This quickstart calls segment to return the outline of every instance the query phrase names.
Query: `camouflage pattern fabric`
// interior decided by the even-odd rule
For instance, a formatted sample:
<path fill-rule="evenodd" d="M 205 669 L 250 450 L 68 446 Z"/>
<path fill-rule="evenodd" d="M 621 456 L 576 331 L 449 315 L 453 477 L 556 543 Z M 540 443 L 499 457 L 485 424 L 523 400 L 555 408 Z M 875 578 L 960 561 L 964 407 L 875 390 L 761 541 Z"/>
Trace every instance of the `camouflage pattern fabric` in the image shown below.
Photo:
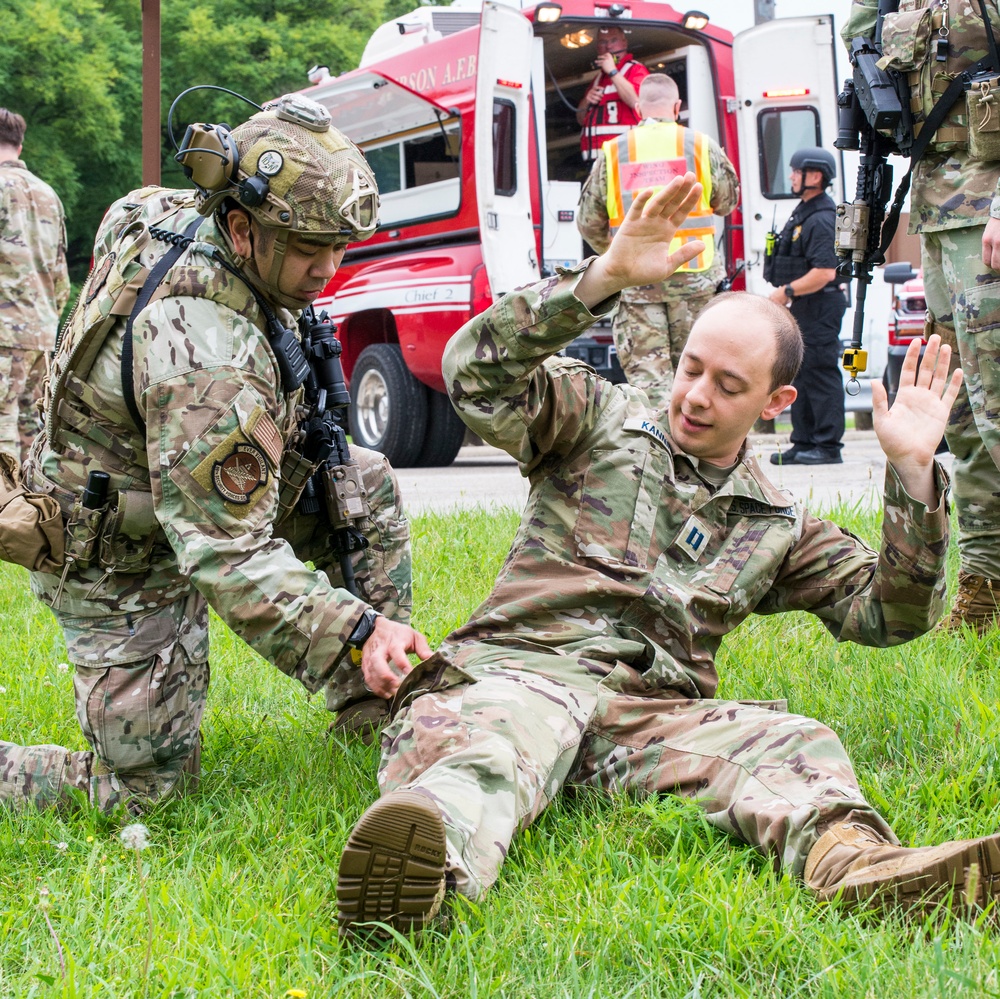
<path fill-rule="evenodd" d="M 798 872 L 823 827 L 854 812 L 889 834 L 861 794 L 837 737 L 816 722 L 785 713 L 782 706 L 713 701 L 718 683 L 714 660 L 723 638 L 750 614 L 804 609 L 818 616 L 835 638 L 876 646 L 900 644 L 928 630 L 942 611 L 948 524 L 944 501 L 932 512 L 906 496 L 892 468 L 887 471 L 882 551 L 878 554 L 833 523 L 812 517 L 769 482 L 748 452 L 717 488 L 699 473 L 698 462 L 677 450 L 637 389 L 600 380 L 586 364 L 552 356 L 597 319 L 573 294 L 579 273 L 571 272 L 506 297 L 454 335 L 442 363 L 451 397 L 472 430 L 517 458 L 532 487 L 520 528 L 493 590 L 468 621 L 447 638 L 438 655 L 405 681 L 394 703 L 400 713 L 383 735 L 382 788 L 412 787 L 433 796 L 444 813 L 454 884 L 474 897 L 492 882 L 514 832 L 528 824 L 567 782 L 634 791 L 667 790 L 696 797 L 717 824 L 771 855 L 779 865 Z M 938 468 L 938 489 L 947 489 L 945 474 Z"/>
<path fill-rule="evenodd" d="M 26 350 L 18 348 L 0 347 L 0 393 L 6 388 L 6 395 L 0 398 L 0 445 L 23 459 L 27 456 L 34 438 L 41 428 L 41 420 L 38 407 L 47 370 L 47 354 L 39 350 Z"/>
<path fill-rule="evenodd" d="M 93 804 L 112 808 L 122 799 L 78 775 L 110 771 L 134 808 L 173 789 L 193 743 L 208 678 L 207 651 L 202 635 L 208 605 L 257 652 L 313 692 L 332 683 L 331 707 L 368 694 L 344 643 L 370 602 L 396 619 L 407 619 L 411 600 L 409 537 L 394 475 L 383 456 L 352 447 L 371 495 L 370 550 L 354 557 L 362 599 L 339 587 L 341 576 L 324 523 L 292 513 L 299 489 L 313 467 L 296 454 L 298 393 L 285 396 L 258 307 L 245 287 L 194 249 L 183 254 L 164 282 L 164 293 L 139 314 L 134 331 L 136 400 L 146 424 L 145 435 L 134 428 L 123 398 L 118 334 L 105 339 L 85 380 L 68 371 L 56 421 L 52 409 L 24 470 L 31 487 L 57 497 L 67 518 L 67 550 L 73 557 L 61 575 L 32 573 L 32 591 L 55 611 L 66 633 L 69 660 L 80 670 L 101 670 L 104 721 L 113 731 L 134 729 L 130 708 L 117 718 L 121 689 L 167 689 L 176 671 L 177 701 L 169 705 L 166 748 L 141 735 L 124 750 L 121 738 L 92 736 L 84 719 L 94 695 L 78 680 L 78 712 L 97 757 L 65 765 L 66 751 L 5 745 L 0 755 L 0 798 L 13 795 L 42 805 L 59 796 L 59 785 L 89 788 Z M 87 285 L 54 364 L 72 351 L 76 332 L 113 303 L 104 282 L 117 280 L 115 267 L 144 230 L 132 225 L 106 252 Z M 108 471 L 114 503 L 93 513 L 82 509 L 78 500 L 92 470 Z M 213 219 L 198 230 L 199 244 L 230 252 Z M 184 230 L 194 209 L 185 207 L 160 225 Z M 115 208 L 136 212 L 134 197 Z M 123 768 L 139 783 L 126 786 Z M 295 317 L 277 310 L 286 326 Z"/>
<path fill-rule="evenodd" d="M 63 206 L 53 189 L 30 172 L 21 160 L 0 161 L 0 346 L 42 351 L 50 350 L 54 347 L 60 314 L 69 297 L 70 285 L 66 262 L 66 239 Z"/>
<path fill-rule="evenodd" d="M 993 198 L 1000 198 L 1000 160 L 975 159 L 966 147 L 927 153 L 915 166 L 910 194 L 910 231 L 921 234 L 921 264 L 931 324 L 939 334 L 951 329 L 966 381 L 954 408 L 945 436 L 954 455 L 954 496 L 959 518 L 958 542 L 962 570 L 991 579 L 1000 579 L 1000 552 L 996 543 L 1000 530 L 1000 428 L 1000 383 L 994 375 L 1000 347 L 993 332 L 1000 316 L 997 275 L 983 265 L 981 241 Z M 961 0 L 947 4 L 949 35 L 947 70 L 955 74 L 987 54 L 986 34 L 976 0 Z M 841 34 L 844 39 L 873 32 L 878 5 L 872 0 L 855 0 L 850 19 Z M 1000 17 L 995 0 L 985 2 L 996 37 L 1000 40 Z M 903 12 L 922 10 L 930 6 L 929 0 L 907 0 L 899 6 Z"/>
<path fill-rule="evenodd" d="M 60 314 L 70 295 L 70 283 L 67 269 L 65 224 L 62 203 L 51 187 L 32 174 L 21 160 L 0 162 L 0 446 L 24 458 L 40 424 L 35 405 L 40 397 L 45 368 L 44 353 L 54 347 Z"/>
<path fill-rule="evenodd" d="M 699 313 L 715 294 L 714 288 L 676 300 L 665 300 L 661 302 L 633 302 L 621 298 L 613 326 L 616 348 L 622 368 L 631 384 L 645 392 L 653 409 L 665 412 L 668 406 L 675 372 L 692 326 Z"/>
<path fill-rule="evenodd" d="M 626 289 L 621 296 L 621 304 L 613 323 L 613 334 L 624 373 L 630 384 L 646 389 L 655 408 L 662 408 L 669 397 L 675 366 L 697 314 L 714 294 L 716 286 L 727 276 L 723 242 L 717 239 L 714 261 L 707 271 L 679 274 L 662 283 Z M 602 148 L 581 193 L 577 216 L 578 231 L 598 253 L 606 252 L 611 240 L 611 230 L 607 206 L 607 164 Z M 709 156 L 712 181 L 711 207 L 717 216 L 728 215 L 739 203 L 739 181 L 734 167 L 717 143 L 709 137 Z M 639 308 L 653 303 L 660 304 L 662 309 Z"/>
<path fill-rule="evenodd" d="M 993 579 L 1000 579 L 1000 411 L 1000 277 L 984 265 L 981 258 L 982 226 L 972 226 L 924 234 L 920 242 L 925 296 L 935 332 L 955 339 L 964 376 L 963 386 L 951 413 L 945 437 L 954 458 L 953 470 L 954 484 L 953 496 L 958 516 L 958 537 L 962 570 Z"/>

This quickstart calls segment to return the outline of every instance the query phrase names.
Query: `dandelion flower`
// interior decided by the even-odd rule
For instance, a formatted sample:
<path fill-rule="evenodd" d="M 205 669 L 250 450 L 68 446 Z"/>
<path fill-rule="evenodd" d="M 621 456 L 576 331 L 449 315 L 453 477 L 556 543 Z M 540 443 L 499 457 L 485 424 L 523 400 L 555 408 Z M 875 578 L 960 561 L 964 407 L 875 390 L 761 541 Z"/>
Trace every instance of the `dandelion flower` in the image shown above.
<path fill-rule="evenodd" d="M 133 823 L 123 828 L 119 835 L 121 841 L 125 847 L 138 851 L 145 849 L 150 844 L 148 827 L 141 823 Z"/>
<path fill-rule="evenodd" d="M 285 999 L 306 999 L 307 993 L 305 990 L 297 988 L 289 988 L 284 994 Z"/>

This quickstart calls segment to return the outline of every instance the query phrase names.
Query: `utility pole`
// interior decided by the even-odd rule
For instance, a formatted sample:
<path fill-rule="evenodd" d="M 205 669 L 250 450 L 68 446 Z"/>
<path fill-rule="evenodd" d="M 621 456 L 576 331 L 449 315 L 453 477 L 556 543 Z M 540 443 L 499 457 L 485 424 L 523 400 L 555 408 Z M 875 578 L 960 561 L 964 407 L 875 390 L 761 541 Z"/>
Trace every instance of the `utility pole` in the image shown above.
<path fill-rule="evenodd" d="M 159 185 L 161 180 L 160 131 L 160 78 L 161 74 L 160 23 L 160 0 L 141 0 L 142 18 L 142 182 L 144 186 Z"/>
<path fill-rule="evenodd" d="M 754 0 L 755 14 L 755 24 L 760 24 L 766 21 L 775 19 L 775 0 Z"/>

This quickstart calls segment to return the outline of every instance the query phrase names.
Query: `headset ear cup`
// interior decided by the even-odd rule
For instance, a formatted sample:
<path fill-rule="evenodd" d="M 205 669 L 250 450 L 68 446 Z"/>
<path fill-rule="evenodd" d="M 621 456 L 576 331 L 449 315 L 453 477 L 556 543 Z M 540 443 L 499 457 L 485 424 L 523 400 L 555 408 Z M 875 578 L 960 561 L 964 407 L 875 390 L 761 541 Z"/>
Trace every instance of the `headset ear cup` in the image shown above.
<path fill-rule="evenodd" d="M 187 176 L 198 189 L 209 195 L 219 192 L 232 183 L 237 175 L 239 160 L 237 145 L 227 126 L 197 123 L 188 126 L 179 150 L 175 157 Z"/>

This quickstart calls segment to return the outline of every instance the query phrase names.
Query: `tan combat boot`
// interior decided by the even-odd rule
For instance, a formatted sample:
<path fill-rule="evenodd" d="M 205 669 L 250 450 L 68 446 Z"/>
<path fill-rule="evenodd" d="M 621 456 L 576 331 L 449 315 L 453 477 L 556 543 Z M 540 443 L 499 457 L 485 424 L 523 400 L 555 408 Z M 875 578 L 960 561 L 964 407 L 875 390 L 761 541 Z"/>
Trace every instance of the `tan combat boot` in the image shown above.
<path fill-rule="evenodd" d="M 334 720 L 329 727 L 328 732 L 341 737 L 358 736 L 364 745 L 369 745 L 377 740 L 378 734 L 388 718 L 390 704 L 386 700 L 374 696 L 350 703 L 337 712 Z"/>
<path fill-rule="evenodd" d="M 958 589 L 951 610 L 938 626 L 941 630 L 960 631 L 963 625 L 971 626 L 980 635 L 997 626 L 997 619 L 1000 615 L 1000 581 L 961 571 L 958 577 Z"/>
<path fill-rule="evenodd" d="M 822 899 L 829 900 L 838 896 L 849 904 L 869 903 L 876 906 L 896 905 L 905 908 L 929 910 L 950 896 L 950 904 L 956 908 L 966 905 L 984 907 L 1000 893 L 1000 835 L 944 843 L 938 846 L 907 848 L 890 844 L 876 831 L 861 824 L 840 823 L 827 830 L 814 845 L 807 858 L 804 874 L 805 883 Z"/>
<path fill-rule="evenodd" d="M 351 937 L 368 932 L 378 936 L 386 936 L 384 929 L 363 924 L 384 923 L 403 933 L 419 932 L 438 915 L 445 893 L 446 840 L 442 814 L 430 798 L 416 791 L 400 790 L 390 793 L 375 802 L 362 816 L 351 833 L 341 858 L 336 889 L 341 937 Z"/>

